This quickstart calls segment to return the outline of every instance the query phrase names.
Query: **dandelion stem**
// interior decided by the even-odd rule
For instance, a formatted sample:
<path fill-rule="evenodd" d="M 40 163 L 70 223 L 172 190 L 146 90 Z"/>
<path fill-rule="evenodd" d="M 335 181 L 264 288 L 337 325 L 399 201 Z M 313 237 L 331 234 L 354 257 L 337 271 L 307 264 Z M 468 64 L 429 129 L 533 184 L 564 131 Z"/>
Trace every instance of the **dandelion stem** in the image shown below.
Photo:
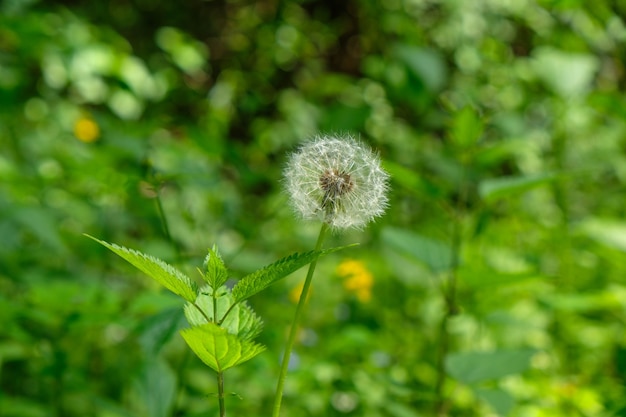
<path fill-rule="evenodd" d="M 309 291 L 311 283 L 317 263 L 317 258 L 310 263 L 308 271 L 302 290 L 288 337 L 282 361 L 280 373 L 277 385 L 276 393 L 273 410 L 272 417 L 279 417 L 284 385 L 288 369 L 291 354 L 296 337 L 297 332 Z M 316 251 L 320 250 L 329 226 L 325 221 L 322 225 L 315 248 Z"/>

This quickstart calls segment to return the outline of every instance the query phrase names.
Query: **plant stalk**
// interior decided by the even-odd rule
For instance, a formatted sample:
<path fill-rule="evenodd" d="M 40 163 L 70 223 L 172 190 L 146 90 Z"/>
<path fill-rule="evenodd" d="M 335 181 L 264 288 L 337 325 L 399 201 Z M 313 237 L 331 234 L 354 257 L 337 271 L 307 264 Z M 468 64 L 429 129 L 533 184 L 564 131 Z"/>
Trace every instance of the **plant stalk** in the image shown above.
<path fill-rule="evenodd" d="M 451 349 L 452 339 L 448 331 L 448 324 L 451 319 L 459 313 L 457 297 L 457 273 L 460 263 L 462 240 L 462 213 L 465 202 L 467 198 L 467 189 L 465 181 L 460 188 L 460 195 L 453 216 L 452 226 L 451 259 L 449 275 L 446 282 L 443 283 L 442 289 L 445 305 L 445 311 L 441 320 L 439 330 L 439 347 L 436 362 L 437 375 L 435 385 L 435 399 L 434 406 L 435 416 L 442 417 L 447 415 L 448 402 L 444 392 L 444 386 L 447 377 L 445 367 L 445 360 Z"/>
<path fill-rule="evenodd" d="M 283 394 L 284 385 L 288 369 L 291 354 L 299 326 L 310 288 L 311 283 L 317 263 L 317 258 L 310 263 L 306 278 L 301 292 L 296 310 L 289 334 L 282 361 L 280 373 L 277 385 L 272 417 L 279 417 Z M 329 226 L 324 222 L 321 227 L 315 248 L 316 251 L 320 250 Z"/>
<path fill-rule="evenodd" d="M 224 397 L 225 399 L 224 390 L 224 378 L 223 371 L 219 371 L 217 374 L 218 397 L 219 407 L 220 412 L 219 416 L 221 417 L 225 417 L 225 404 Z"/>

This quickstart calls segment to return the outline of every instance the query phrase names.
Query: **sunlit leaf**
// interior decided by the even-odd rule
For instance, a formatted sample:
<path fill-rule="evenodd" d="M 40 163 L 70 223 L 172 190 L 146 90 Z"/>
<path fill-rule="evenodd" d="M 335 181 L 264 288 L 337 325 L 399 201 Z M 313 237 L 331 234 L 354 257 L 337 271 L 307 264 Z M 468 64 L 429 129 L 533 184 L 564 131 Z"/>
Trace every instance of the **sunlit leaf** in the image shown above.
<path fill-rule="evenodd" d="M 221 372 L 229 368 L 242 363 L 252 358 L 265 350 L 264 346 L 253 342 L 248 339 L 243 339 L 212 323 L 199 326 L 195 326 L 181 331 L 181 334 L 189 346 L 200 359 L 207 365 L 217 372 Z"/>
<path fill-rule="evenodd" d="M 321 256 L 326 255 L 344 249 L 353 245 L 352 245 L 317 251 L 312 251 L 304 253 L 296 253 L 281 259 L 257 271 L 242 278 L 234 287 L 232 293 L 235 302 L 239 302 L 246 299 L 268 287 L 268 286 L 290 274 Z"/>
<path fill-rule="evenodd" d="M 220 255 L 215 245 L 213 248 L 209 250 L 207 257 L 205 258 L 204 265 L 206 272 L 202 276 L 212 287 L 216 289 L 221 287 L 228 279 L 228 272 Z"/>
<path fill-rule="evenodd" d="M 599 69 L 599 62 L 597 57 L 591 54 L 575 54 L 562 51 L 549 47 L 541 47 L 536 49 L 534 53 L 533 68 L 534 70 L 544 83 L 556 93 L 564 97 L 568 97 L 582 94 L 588 91 L 591 86 L 595 72 Z"/>
<path fill-rule="evenodd" d="M 604 291 L 567 294 L 547 294 L 541 297 L 542 301 L 553 309 L 562 311 L 582 313 L 586 313 L 596 311 L 604 311 L 618 309 L 623 305 L 623 300 L 615 293 L 610 290 Z"/>
<path fill-rule="evenodd" d="M 626 222 L 621 220 L 611 219 L 606 219 L 592 218 L 585 221 L 578 227 L 582 232 L 590 238 L 602 244 L 615 249 L 626 252 Z"/>
<path fill-rule="evenodd" d="M 263 322 L 245 302 L 235 304 L 232 296 L 229 290 L 225 287 L 221 287 L 216 293 L 215 300 L 212 295 L 212 289 L 207 286 L 201 289 L 194 306 L 189 303 L 185 305 L 185 315 L 189 323 L 193 326 L 197 326 L 209 323 L 207 319 L 197 308 L 201 308 L 212 322 L 217 322 L 230 333 L 238 336 L 243 339 L 251 339 L 257 336 L 263 328 Z M 228 315 L 224 317 L 227 311 Z"/>
<path fill-rule="evenodd" d="M 170 265 L 159 259 L 132 249 L 126 248 L 115 244 L 111 244 L 88 235 L 85 235 L 103 245 L 118 255 L 174 293 L 191 302 L 195 301 L 197 294 L 197 288 L 194 282 L 188 277 Z"/>

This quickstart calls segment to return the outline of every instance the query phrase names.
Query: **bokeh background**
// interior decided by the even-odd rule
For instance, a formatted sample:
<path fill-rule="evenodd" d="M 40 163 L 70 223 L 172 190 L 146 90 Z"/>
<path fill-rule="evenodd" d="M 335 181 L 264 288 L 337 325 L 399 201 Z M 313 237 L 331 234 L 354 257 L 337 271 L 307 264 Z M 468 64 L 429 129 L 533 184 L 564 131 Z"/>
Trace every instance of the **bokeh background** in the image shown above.
<path fill-rule="evenodd" d="M 487 0 L 283 1 L 5 0 L 0 3 L 0 415 L 6 417 L 156 417 L 217 415 L 215 375 L 189 352 L 177 331 L 186 325 L 179 300 L 82 235 L 86 233 L 158 256 L 196 277 L 208 247 L 217 244 L 234 279 L 277 259 L 313 247 L 319 225 L 300 222 L 291 212 L 281 186 L 281 170 L 290 151 L 318 133 L 349 132 L 378 151 L 392 177 L 389 212 L 369 228 L 333 235 L 328 246 L 359 242 L 360 246 L 321 259 L 287 387 L 283 410 L 284 416 L 551 416 L 626 416 L 626 228 L 624 196 L 626 177 L 626 2 L 606 0 Z M 225 375 L 229 416 L 268 416 L 282 348 L 304 271 L 299 271 L 250 300 L 266 327 L 259 339 L 268 351 Z"/>

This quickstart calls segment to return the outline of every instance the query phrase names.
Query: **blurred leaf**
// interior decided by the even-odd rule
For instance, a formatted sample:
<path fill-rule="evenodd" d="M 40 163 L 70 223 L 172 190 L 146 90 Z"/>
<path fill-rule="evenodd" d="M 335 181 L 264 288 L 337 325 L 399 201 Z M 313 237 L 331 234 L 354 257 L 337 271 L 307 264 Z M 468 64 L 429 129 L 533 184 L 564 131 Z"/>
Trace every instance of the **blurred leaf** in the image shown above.
<path fill-rule="evenodd" d="M 610 291 L 608 290 L 594 293 L 554 294 L 547 294 L 541 297 L 541 300 L 554 309 L 563 311 L 574 312 L 586 312 L 619 309 L 623 305 L 623 301 Z"/>
<path fill-rule="evenodd" d="M 433 186 L 424 181 L 416 171 L 391 161 L 385 161 L 384 166 L 385 170 L 390 174 L 393 182 L 400 185 L 414 193 L 421 196 L 423 193 L 435 195 L 441 192 Z"/>
<path fill-rule="evenodd" d="M 515 402 L 511 395 L 504 391 L 497 389 L 493 389 L 477 388 L 474 390 L 477 396 L 489 404 L 499 415 L 504 416 L 508 415 L 513 407 Z"/>
<path fill-rule="evenodd" d="M 390 227 L 386 227 L 382 233 L 382 238 L 386 245 L 413 257 L 419 261 L 424 263 L 434 272 L 444 271 L 448 269 L 452 266 L 452 248 L 446 243 L 405 230 Z"/>
<path fill-rule="evenodd" d="M 84 235 L 106 247 L 161 284 L 174 293 L 191 302 L 195 301 L 197 294 L 197 287 L 187 276 L 170 265 L 161 260 L 134 250 L 123 247 L 115 244 L 111 244 L 88 235 Z"/>
<path fill-rule="evenodd" d="M 230 333 L 246 340 L 252 339 L 258 335 L 262 329 L 263 325 L 262 321 L 245 302 L 235 304 L 232 296 L 229 290 L 225 287 L 218 288 L 215 300 L 215 310 L 214 307 L 214 299 L 212 295 L 212 289 L 208 286 L 201 289 L 200 293 L 195 301 L 195 305 L 204 311 L 213 322 L 219 323 L 220 327 L 225 328 Z M 208 323 L 205 317 L 198 310 L 193 304 L 186 304 L 184 309 L 186 318 L 192 326 L 198 326 Z M 213 317 L 214 311 L 217 317 Z M 228 316 L 224 316 L 228 311 Z"/>
<path fill-rule="evenodd" d="M 530 366 L 530 359 L 535 354 L 535 350 L 527 349 L 519 350 L 504 350 L 489 352 L 468 352 L 451 354 L 446 357 L 446 369 L 452 377 L 464 383 L 468 384 L 501 378 L 505 376 L 525 372 Z"/>
<path fill-rule="evenodd" d="M 483 130 L 483 123 L 481 118 L 477 115 L 476 110 L 469 106 L 466 106 L 455 114 L 453 118 L 450 134 L 453 143 L 463 148 L 470 146 L 477 142 L 481 137 Z"/>
<path fill-rule="evenodd" d="M 394 49 L 394 53 L 397 58 L 404 63 L 413 74 L 422 81 L 431 92 L 436 92 L 442 89 L 447 81 L 447 68 L 443 58 L 440 53 L 432 49 L 407 45 L 397 45 Z"/>
<path fill-rule="evenodd" d="M 139 398 L 149 417 L 168 417 L 173 406 L 176 390 L 176 377 L 174 373 L 164 360 L 153 356 L 149 361 L 145 362 L 142 369 L 136 379 L 134 385 Z"/>
<path fill-rule="evenodd" d="M 58 221 L 56 220 L 53 212 L 44 208 L 36 207 L 19 207 L 13 214 L 15 219 L 29 230 L 43 242 L 55 250 L 63 253 L 67 252 L 67 248 L 59 235 L 58 226 Z"/>
<path fill-rule="evenodd" d="M 35 399 L 15 397 L 4 395 L 0 395 L 0 410 L 2 410 L 2 415 L 9 417 L 13 416 L 20 417 L 49 417 L 53 412 L 50 407 Z"/>
<path fill-rule="evenodd" d="M 209 323 L 204 325 L 182 330 L 181 334 L 189 346 L 203 362 L 217 372 L 220 372 L 244 362 L 252 358 L 265 350 L 265 347 L 249 340 L 242 339 L 232 334 L 228 333 L 226 329 L 220 327 L 213 323 Z"/>
<path fill-rule="evenodd" d="M 475 288 L 492 288 L 499 285 L 513 284 L 533 279 L 541 277 L 537 274 L 533 273 L 503 273 L 491 270 L 484 269 L 480 270 L 469 270 L 462 268 L 458 271 L 460 283 L 461 282 Z"/>
<path fill-rule="evenodd" d="M 94 404 L 95 404 L 100 412 L 100 415 L 104 417 L 137 417 L 136 414 L 128 410 L 124 405 L 118 404 L 111 400 L 103 397 L 95 396 L 95 395 L 91 397 Z"/>
<path fill-rule="evenodd" d="M 583 234 L 599 243 L 618 250 L 626 252 L 626 222 L 621 220 L 611 219 L 590 218 L 590 219 L 584 221 L 579 227 Z"/>
<path fill-rule="evenodd" d="M 367 119 L 371 112 L 370 108 L 366 106 L 351 106 L 340 104 L 335 104 L 324 109 L 323 117 L 320 123 L 322 129 L 331 131 L 335 130 L 344 131 L 351 131 L 360 129 Z"/>
<path fill-rule="evenodd" d="M 213 289 L 219 289 L 228 279 L 228 272 L 220 255 L 219 254 L 216 246 L 214 246 L 209 252 L 203 264 L 207 273 L 202 274 L 203 277 Z"/>
<path fill-rule="evenodd" d="M 491 202 L 497 199 L 523 193 L 530 190 L 547 184 L 557 179 L 556 174 L 539 174 L 526 176 L 496 178 L 484 180 L 479 184 L 479 194 L 486 202 Z"/>
<path fill-rule="evenodd" d="M 423 415 L 417 412 L 413 407 L 410 407 L 400 403 L 392 401 L 387 401 L 384 405 L 385 410 L 389 413 L 388 415 L 392 417 L 420 417 Z"/>
<path fill-rule="evenodd" d="M 234 287 L 232 293 L 234 299 L 236 303 L 244 300 L 261 291 L 277 281 L 283 278 L 316 259 L 320 256 L 326 255 L 355 245 L 349 245 L 318 251 L 312 251 L 304 253 L 296 253 L 281 259 L 269 265 L 242 278 Z"/>
<path fill-rule="evenodd" d="M 161 349 L 184 324 L 184 316 L 180 308 L 173 308 L 158 313 L 146 319 L 138 326 L 137 330 L 139 334 L 139 342 L 146 354 L 155 356 L 159 353 Z"/>
<path fill-rule="evenodd" d="M 534 70 L 546 85 L 562 97 L 568 97 L 583 94 L 589 90 L 595 74 L 599 67 L 598 58 L 590 54 L 576 54 L 564 52 L 550 47 L 539 47 L 533 53 L 534 57 L 533 66 Z"/>

